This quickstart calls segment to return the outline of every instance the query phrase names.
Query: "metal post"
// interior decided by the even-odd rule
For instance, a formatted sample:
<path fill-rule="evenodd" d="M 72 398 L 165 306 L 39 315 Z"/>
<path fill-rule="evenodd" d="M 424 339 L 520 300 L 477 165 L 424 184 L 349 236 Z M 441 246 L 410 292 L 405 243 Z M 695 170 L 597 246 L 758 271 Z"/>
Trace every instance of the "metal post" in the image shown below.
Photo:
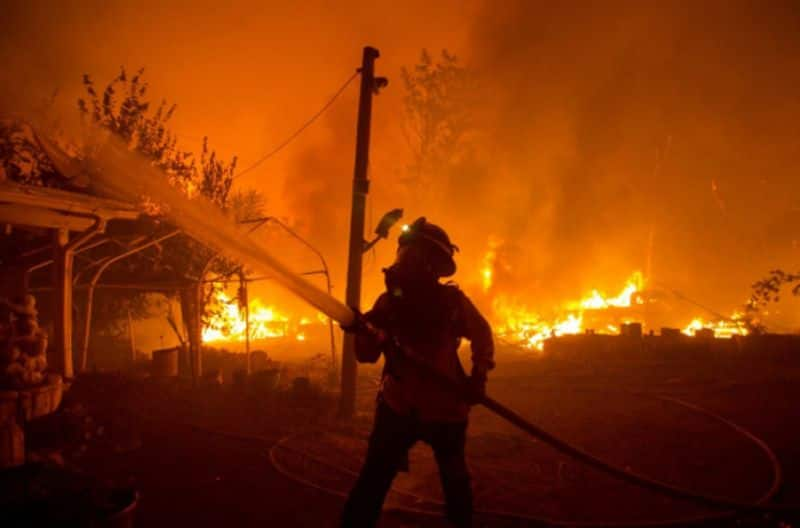
<path fill-rule="evenodd" d="M 365 206 L 369 183 L 367 178 L 372 102 L 372 96 L 375 89 L 374 62 L 379 56 L 379 50 L 366 46 L 363 51 L 356 145 L 350 230 L 349 251 L 346 293 L 346 304 L 352 308 L 360 309 L 362 266 L 362 259 L 364 242 Z M 341 393 L 339 408 L 339 417 L 347 419 L 352 418 L 355 408 L 357 367 L 354 347 L 355 343 L 353 334 L 345 333 L 343 345 L 342 360 Z"/>
<path fill-rule="evenodd" d="M 319 258 L 322 269 L 303 273 L 300 275 L 308 275 L 322 273 L 325 277 L 328 296 L 332 295 L 332 285 L 328 266 L 323 254 L 315 247 L 291 228 L 277 218 L 269 216 L 246 221 L 241 223 L 258 223 L 248 232 L 252 232 L 268 222 L 272 222 L 280 227 L 287 233 L 307 247 Z M 337 366 L 334 324 L 332 319 L 328 316 L 328 323 L 330 344 L 331 360 L 330 371 L 333 386 L 336 382 L 336 374 Z M 252 277 L 249 281 L 260 280 L 264 278 Z"/>
<path fill-rule="evenodd" d="M 70 240 L 69 231 L 64 229 L 55 230 L 53 247 L 55 268 L 56 316 L 54 331 L 55 350 L 53 366 L 66 379 L 72 379 L 74 375 L 73 352 L 73 319 L 72 315 L 73 293 L 73 264 L 75 252 L 83 245 L 92 239 L 95 235 L 104 231 L 106 224 L 105 220 L 95 215 L 90 215 L 94 220 L 93 225 L 77 237 Z"/>
<path fill-rule="evenodd" d="M 191 330 L 193 338 L 189 341 L 195 344 L 192 355 L 193 357 L 192 362 L 193 372 L 192 370 L 193 384 L 196 384 L 200 381 L 203 372 L 202 363 L 203 358 L 202 343 L 202 322 L 204 302 L 204 284 L 202 280 L 194 283 L 191 293 L 193 298 L 194 306 L 192 313 L 192 323 Z"/>
<path fill-rule="evenodd" d="M 69 239 L 69 232 L 65 230 L 56 230 L 54 243 L 55 263 L 54 274 L 56 289 L 56 319 L 54 327 L 55 347 L 55 353 L 51 362 L 52 366 L 66 379 L 71 379 L 74 375 L 72 343 L 72 287 L 73 253 L 68 249 Z"/>
<path fill-rule="evenodd" d="M 89 282 L 87 291 L 86 312 L 84 323 L 83 344 L 79 361 L 77 366 L 81 372 L 85 371 L 88 365 L 88 358 L 91 330 L 94 292 L 100 278 L 109 266 L 121 260 L 168 239 L 175 236 L 181 232 L 180 230 L 174 230 L 169 233 L 133 247 L 117 255 L 107 258 L 100 262 Z"/>

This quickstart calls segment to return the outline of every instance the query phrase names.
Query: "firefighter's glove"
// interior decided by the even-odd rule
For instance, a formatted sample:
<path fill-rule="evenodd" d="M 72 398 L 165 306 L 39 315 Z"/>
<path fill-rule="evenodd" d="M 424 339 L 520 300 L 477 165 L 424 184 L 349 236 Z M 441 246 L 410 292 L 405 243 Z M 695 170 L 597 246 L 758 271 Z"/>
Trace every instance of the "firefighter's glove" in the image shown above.
<path fill-rule="evenodd" d="M 378 345 L 382 345 L 388 338 L 386 333 L 373 325 L 357 310 L 353 309 L 354 315 L 354 321 L 349 325 L 340 325 L 342 329 L 346 332 L 368 336 L 374 340 Z"/>
<path fill-rule="evenodd" d="M 350 307 L 354 316 L 352 322 L 346 325 L 341 323 L 340 324 L 341 329 L 346 332 L 360 334 L 367 333 L 366 325 L 368 324 L 363 314 L 357 309 Z"/>
<path fill-rule="evenodd" d="M 482 375 L 474 373 L 466 379 L 466 396 L 467 402 L 471 405 L 475 405 L 482 402 L 486 395 L 486 385 L 487 379 L 485 375 Z"/>

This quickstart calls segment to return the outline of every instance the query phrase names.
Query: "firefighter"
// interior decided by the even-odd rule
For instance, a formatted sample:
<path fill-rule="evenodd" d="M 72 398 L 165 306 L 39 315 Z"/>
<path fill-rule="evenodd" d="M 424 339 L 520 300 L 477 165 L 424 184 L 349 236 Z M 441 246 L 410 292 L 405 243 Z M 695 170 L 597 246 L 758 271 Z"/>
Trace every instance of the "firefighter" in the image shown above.
<path fill-rule="evenodd" d="M 377 300 L 373 308 L 361 318 L 360 331 L 356 330 L 355 354 L 359 362 L 375 363 L 384 352 L 385 363 L 374 422 L 363 467 L 345 505 L 342 520 L 343 528 L 376 526 L 386 494 L 397 472 L 407 469 L 408 451 L 419 440 L 431 445 L 438 467 L 446 504 L 446 515 L 453 525 L 459 527 L 471 526 L 473 504 L 470 477 L 465 459 L 465 442 L 469 408 L 484 396 L 488 370 L 493 369 L 493 336 L 489 324 L 463 292 L 452 283 L 441 283 L 440 279 L 454 275 L 456 268 L 453 256 L 457 249 L 443 229 L 426 221 L 424 216 L 402 230 L 394 264 L 384 270 L 386 290 Z M 410 354 L 454 380 L 462 382 L 467 390 L 458 395 L 427 376 L 416 367 L 395 357 L 391 352 L 394 346 L 400 346 L 405 354 Z M 467 376 L 456 354 L 462 337 L 471 341 L 472 374 Z"/>

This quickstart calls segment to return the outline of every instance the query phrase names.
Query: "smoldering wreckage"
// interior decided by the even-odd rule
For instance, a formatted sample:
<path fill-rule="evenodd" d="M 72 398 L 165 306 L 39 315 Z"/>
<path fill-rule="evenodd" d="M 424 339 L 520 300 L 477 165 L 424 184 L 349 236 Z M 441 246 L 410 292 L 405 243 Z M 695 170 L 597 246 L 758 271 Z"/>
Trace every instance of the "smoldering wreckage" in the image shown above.
<path fill-rule="evenodd" d="M 403 212 L 397 209 L 383 220 L 372 243 L 364 241 L 371 100 L 387 82 L 373 73 L 378 50 L 365 47 L 362 66 L 346 304 L 286 265 L 246 224 L 236 224 L 211 201 L 172 187 L 160 171 L 111 135 L 90 163 L 91 187 L 73 185 L 88 175 L 50 135 L 47 127 L 31 121 L 23 127 L 66 184 L 59 189 L 4 181 L 0 190 L 0 218 L 5 226 L 0 443 L 3 526 L 127 526 L 177 523 L 149 493 L 158 494 L 159 468 L 130 468 L 153 445 L 175 454 L 152 429 L 166 429 L 186 447 L 193 444 L 214 476 L 211 481 L 257 501 L 264 519 L 280 518 L 279 526 L 337 525 L 343 498 L 356 481 L 342 525 L 373 526 L 383 506 L 386 526 L 440 526 L 446 516 L 457 526 L 789 526 L 799 518 L 797 431 L 781 425 L 793 419 L 800 341 L 796 335 L 754 333 L 741 312 L 705 320 L 702 314 L 684 312 L 683 328 L 657 328 L 662 298 L 681 294 L 648 284 L 648 278 L 636 270 L 616 294 L 593 290 L 566 303 L 550 318 L 500 295 L 492 298 L 488 338 L 473 330 L 455 334 L 448 362 L 455 358 L 461 337 L 472 338 L 474 370 L 467 377 L 461 367 L 449 373 L 405 337 L 410 328 L 382 324 L 373 311 L 360 312 L 361 261 L 365 248 L 386 237 Z M 154 351 L 151 359 L 138 357 L 134 345 L 119 373 L 93 370 L 104 350 L 92 342 L 93 297 L 98 290 L 127 287 L 157 292 L 181 291 L 186 340 L 178 347 Z M 476 405 L 464 453 L 465 428 L 460 431 L 460 447 L 445 448 L 420 417 L 392 422 L 406 433 L 417 426 L 404 451 L 420 439 L 432 444 L 442 476 L 443 499 L 430 455 L 415 448 L 405 461 L 380 470 L 388 437 L 375 428 L 361 473 L 372 397 L 379 393 L 378 420 L 385 420 L 396 368 L 407 378 L 422 378 L 457 401 Z M 212 288 L 212 300 L 222 308 L 205 321 L 198 307 L 214 281 L 204 273 L 175 285 L 158 277 L 129 277 L 127 283 L 102 281 L 107 269 L 131 256 L 152 250 L 172 237 L 186 237 L 238 265 L 242 276 L 237 297 Z M 302 348 L 312 333 L 324 335 L 330 329 L 330 354 L 323 355 L 326 384 L 341 377 L 340 389 L 313 380 L 308 367 L 293 369 L 250 349 L 274 341 Z M 312 306 L 317 317 L 297 317 L 247 295 L 247 275 L 263 274 Z M 217 443 L 229 450 L 267 448 L 271 498 L 262 498 L 257 481 L 241 491 L 244 470 L 213 463 L 214 458 L 237 460 Z M 356 367 L 358 339 L 374 340 L 391 368 Z M 758 423 L 756 406 L 738 405 L 753 391 L 782 399 L 773 416 Z M 497 243 L 491 243 L 477 272 L 483 292 L 491 292 L 499 257 Z M 474 506 L 468 473 L 460 484 L 445 461 L 447 449 L 459 449 L 470 461 Z M 240 349 L 235 373 L 210 366 L 218 344 Z M 224 492 L 205 490 L 207 476 L 185 475 L 187 496 L 217 497 Z M 442 250 L 452 259 L 456 248 L 445 235 L 419 235 Z M 347 330 L 339 366 L 332 322 Z M 427 232 L 425 219 L 403 227 L 400 238 Z M 454 269 L 435 274 L 424 295 L 430 295 Z M 147 214 L 140 206 L 142 195 L 159 204 L 157 214 Z M 707 387 L 720 388 L 713 374 L 725 371 L 724 399 Z M 40 248 L 15 251 L 15 242 L 36 240 Z M 754 429 L 710 409 L 729 410 Z M 780 445 L 777 451 L 755 431 L 759 428 Z M 508 399 L 509 407 L 485 393 L 487 377 L 489 391 Z M 629 440 L 601 430 L 604 423 Z M 379 494 L 367 502 L 364 489 Z M 210 523 L 216 512 L 200 512 Z M 248 453 L 245 468 L 257 465 Z M 679 446 L 673 435 L 690 438 Z M 396 473 L 410 461 L 410 473 Z M 389 294 L 403 289 L 387 283 Z M 492 359 L 492 334 L 498 351 Z"/>

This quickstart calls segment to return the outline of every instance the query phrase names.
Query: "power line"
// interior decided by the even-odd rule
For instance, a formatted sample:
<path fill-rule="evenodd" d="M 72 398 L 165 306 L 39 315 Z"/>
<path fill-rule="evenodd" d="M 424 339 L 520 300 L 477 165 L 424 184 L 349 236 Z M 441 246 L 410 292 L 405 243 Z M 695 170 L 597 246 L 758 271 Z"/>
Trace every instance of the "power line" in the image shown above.
<path fill-rule="evenodd" d="M 325 104 L 322 108 L 318 111 L 290 136 L 249 166 L 245 168 L 236 175 L 237 178 L 254 169 L 276 154 L 289 144 L 319 118 L 335 101 L 353 80 L 361 73 L 358 69 L 333 95 Z"/>

